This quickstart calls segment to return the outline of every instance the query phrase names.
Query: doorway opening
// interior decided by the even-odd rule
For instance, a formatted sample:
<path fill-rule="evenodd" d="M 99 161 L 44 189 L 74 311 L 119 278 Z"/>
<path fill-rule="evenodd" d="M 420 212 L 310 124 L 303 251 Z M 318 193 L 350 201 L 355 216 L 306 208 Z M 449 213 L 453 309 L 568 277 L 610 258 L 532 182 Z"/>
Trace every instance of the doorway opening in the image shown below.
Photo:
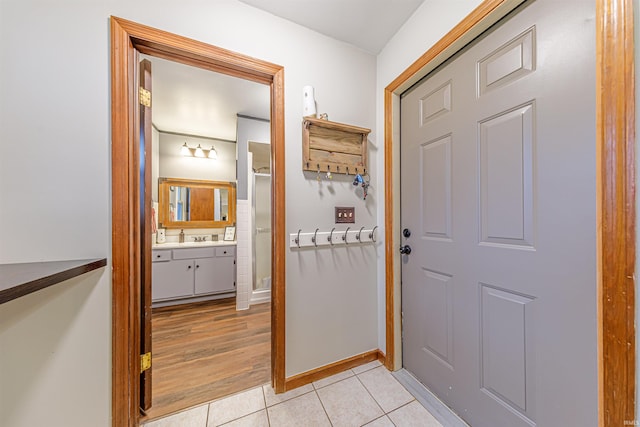
<path fill-rule="evenodd" d="M 279 66 L 119 18 L 111 17 L 111 31 L 112 67 L 111 71 L 112 103 L 112 302 L 113 335 L 112 391 L 112 426 L 137 426 L 139 421 L 141 354 L 141 327 L 144 315 L 141 309 L 141 241 L 138 231 L 140 227 L 140 185 L 138 179 L 141 158 L 137 149 L 139 141 L 137 112 L 138 90 L 137 64 L 141 53 L 268 85 L 270 89 L 271 154 L 272 162 L 272 208 L 278 215 L 272 215 L 271 267 L 272 277 L 271 320 L 271 382 L 277 393 L 284 391 L 285 375 L 284 342 L 285 235 L 284 128 L 284 69 Z"/>
<path fill-rule="evenodd" d="M 251 189 L 251 183 L 237 178 L 247 173 L 236 159 L 246 155 L 247 142 L 238 140 L 244 133 L 242 128 L 257 121 L 265 143 L 266 165 L 270 165 L 269 145 L 270 129 L 270 95 L 268 86 L 250 81 L 152 56 L 139 55 L 150 77 L 152 105 L 148 109 L 152 125 L 150 143 L 145 140 L 145 151 L 150 151 L 151 180 L 144 192 L 151 195 L 151 215 L 144 216 L 144 221 L 151 221 L 151 259 L 151 349 L 152 357 L 150 398 L 144 404 L 149 406 L 142 421 L 147 422 L 181 410 L 268 383 L 270 379 L 270 295 L 249 305 L 243 296 L 253 285 L 240 280 L 236 270 L 245 268 L 246 261 L 238 259 L 237 237 L 247 234 L 233 232 L 232 228 L 251 229 L 250 219 L 236 206 L 246 204 L 244 185 Z M 254 261 L 259 258 L 262 276 L 271 276 L 271 239 L 269 234 L 257 249 L 252 244 Z M 270 182 L 260 191 L 268 197 L 261 205 L 260 214 L 270 221 Z M 197 146 L 214 154 L 200 158 L 194 155 Z M 261 226 L 270 230 L 271 224 Z"/>

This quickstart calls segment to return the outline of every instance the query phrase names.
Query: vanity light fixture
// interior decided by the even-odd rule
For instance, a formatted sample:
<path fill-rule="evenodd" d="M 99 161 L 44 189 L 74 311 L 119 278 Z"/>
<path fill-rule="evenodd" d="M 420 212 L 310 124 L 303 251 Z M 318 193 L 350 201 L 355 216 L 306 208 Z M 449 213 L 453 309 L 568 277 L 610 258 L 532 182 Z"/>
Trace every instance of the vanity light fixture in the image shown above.
<path fill-rule="evenodd" d="M 186 142 L 182 145 L 180 153 L 184 156 L 189 157 L 208 158 L 214 160 L 218 158 L 217 152 L 212 145 L 211 150 L 203 149 L 200 144 L 195 148 L 189 147 Z"/>

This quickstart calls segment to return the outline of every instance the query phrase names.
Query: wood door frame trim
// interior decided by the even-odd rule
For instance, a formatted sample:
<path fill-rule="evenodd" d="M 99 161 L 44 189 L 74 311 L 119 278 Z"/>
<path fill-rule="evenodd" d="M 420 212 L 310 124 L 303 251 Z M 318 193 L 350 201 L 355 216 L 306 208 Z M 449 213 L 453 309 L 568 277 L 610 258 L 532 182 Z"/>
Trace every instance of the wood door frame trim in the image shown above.
<path fill-rule="evenodd" d="M 110 20 L 111 36 L 111 110 L 112 166 L 112 426 L 137 426 L 139 417 L 137 396 L 139 392 L 139 332 L 140 312 L 138 283 L 140 275 L 139 268 L 140 240 L 135 234 L 140 222 L 137 218 L 139 162 L 137 148 L 137 67 L 138 52 L 269 85 L 271 89 L 271 137 L 272 171 L 272 210 L 279 213 L 272 216 L 272 269 L 273 273 L 271 330 L 272 334 L 272 383 L 277 392 L 285 391 L 285 267 L 286 244 L 285 221 L 284 67 L 113 16 Z"/>
<path fill-rule="evenodd" d="M 611 426 L 622 425 L 624 420 L 635 420 L 635 283 L 634 279 L 636 250 L 635 233 L 635 94 L 633 12 L 632 0 L 596 0 L 596 151 L 597 245 L 598 401 L 599 425 Z M 385 210 L 386 326 L 386 367 L 393 370 L 400 368 L 401 341 L 398 335 L 400 306 L 399 259 L 396 249 L 400 243 L 398 216 L 400 201 L 392 196 L 399 192 L 399 182 L 394 182 L 399 150 L 399 95 L 473 39 L 520 4 L 522 0 L 485 0 L 472 12 L 385 88 L 384 94 Z"/>

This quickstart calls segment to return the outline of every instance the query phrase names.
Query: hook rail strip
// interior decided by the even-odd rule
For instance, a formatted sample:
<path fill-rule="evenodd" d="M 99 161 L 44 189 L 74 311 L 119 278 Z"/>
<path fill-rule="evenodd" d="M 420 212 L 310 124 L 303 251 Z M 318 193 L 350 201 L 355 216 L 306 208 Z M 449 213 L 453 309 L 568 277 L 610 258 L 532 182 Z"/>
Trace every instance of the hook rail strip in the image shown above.
<path fill-rule="evenodd" d="M 289 246 L 293 249 L 313 247 L 317 248 L 321 247 L 344 246 L 361 244 L 376 243 L 378 239 L 377 226 L 371 228 L 362 227 L 353 229 L 349 227 L 345 230 L 339 230 L 334 228 L 331 230 L 321 231 L 319 228 L 314 231 L 304 231 L 301 229 L 289 235 Z"/>

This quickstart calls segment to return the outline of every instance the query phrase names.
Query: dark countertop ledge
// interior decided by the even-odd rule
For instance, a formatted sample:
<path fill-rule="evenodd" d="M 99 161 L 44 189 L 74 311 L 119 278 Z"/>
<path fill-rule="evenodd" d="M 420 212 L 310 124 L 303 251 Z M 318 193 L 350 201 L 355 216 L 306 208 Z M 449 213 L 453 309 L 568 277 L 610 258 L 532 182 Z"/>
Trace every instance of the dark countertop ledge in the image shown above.
<path fill-rule="evenodd" d="M 107 262 L 106 258 L 97 258 L 92 259 L 28 263 L 6 264 L 0 264 L 0 304 L 5 303 L 89 272 L 105 266 Z"/>

